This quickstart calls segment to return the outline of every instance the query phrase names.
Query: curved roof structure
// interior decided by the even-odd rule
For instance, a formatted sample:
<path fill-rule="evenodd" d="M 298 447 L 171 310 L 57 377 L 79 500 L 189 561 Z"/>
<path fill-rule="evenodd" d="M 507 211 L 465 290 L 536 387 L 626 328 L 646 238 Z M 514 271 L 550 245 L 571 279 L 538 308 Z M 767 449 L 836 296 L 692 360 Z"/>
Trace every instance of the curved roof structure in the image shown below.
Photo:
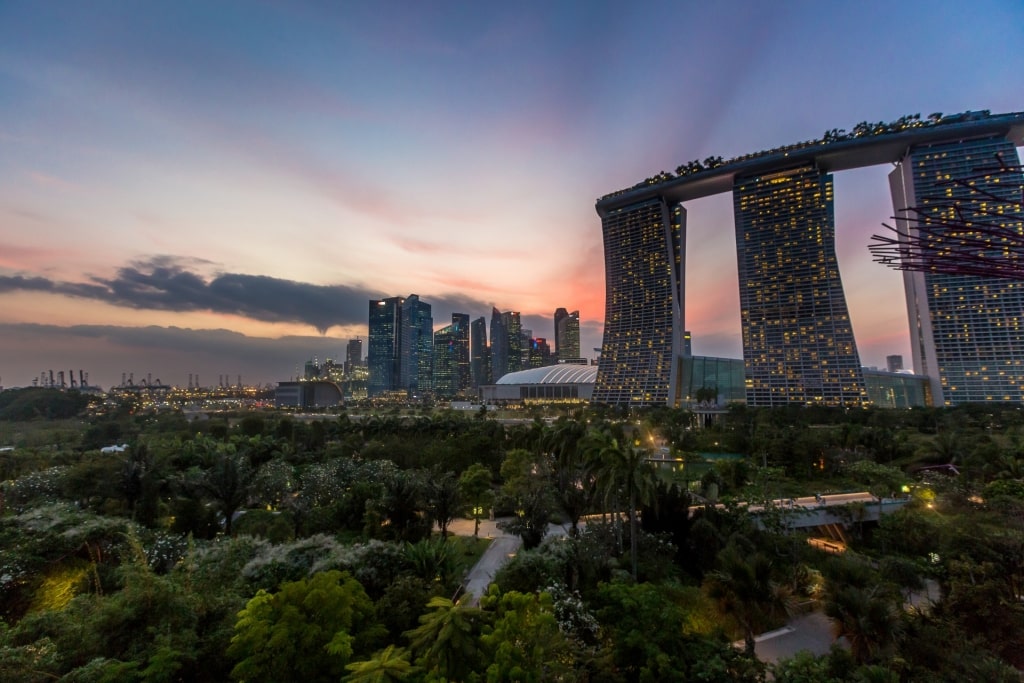
<path fill-rule="evenodd" d="M 598 366 L 569 364 L 559 364 L 508 373 L 497 380 L 494 384 L 505 385 L 569 384 L 595 384 Z"/>
<path fill-rule="evenodd" d="M 757 175 L 810 164 L 827 173 L 899 161 L 911 146 L 997 134 L 1008 137 L 1017 145 L 1024 143 L 1024 112 L 991 115 L 986 112 L 968 112 L 945 118 L 933 125 L 923 124 L 900 131 L 841 138 L 834 141 L 810 141 L 730 160 L 720 165 L 684 176 L 669 177 L 660 182 L 648 182 L 604 196 L 596 202 L 597 213 L 603 217 L 613 210 L 656 197 L 663 197 L 671 204 L 731 191 L 737 177 Z"/>

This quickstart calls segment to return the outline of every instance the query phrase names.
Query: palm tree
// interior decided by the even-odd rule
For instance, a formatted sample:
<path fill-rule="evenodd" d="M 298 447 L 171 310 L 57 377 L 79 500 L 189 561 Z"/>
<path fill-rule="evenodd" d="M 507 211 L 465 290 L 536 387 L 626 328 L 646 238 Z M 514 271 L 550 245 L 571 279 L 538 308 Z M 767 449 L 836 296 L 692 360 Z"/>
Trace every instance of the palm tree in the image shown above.
<path fill-rule="evenodd" d="M 204 491 L 216 501 L 224 518 L 225 532 L 229 537 L 232 533 L 233 518 L 235 513 L 247 503 L 255 475 L 255 472 L 244 455 L 235 453 L 228 449 L 219 449 L 214 458 L 211 468 L 206 472 L 201 484 Z"/>
<path fill-rule="evenodd" d="M 346 665 L 346 669 L 352 672 L 342 679 L 343 683 L 397 683 L 405 680 L 418 669 L 408 661 L 409 653 L 403 648 L 396 648 L 393 644 L 378 653 L 370 660 L 350 663 Z"/>
<path fill-rule="evenodd" d="M 437 523 L 440 529 L 443 540 L 447 541 L 448 527 L 461 507 L 461 493 L 458 480 L 453 472 L 446 472 L 442 474 L 435 470 L 426 482 L 426 494 L 428 511 L 433 521 Z"/>
<path fill-rule="evenodd" d="M 790 598 L 788 590 L 773 580 L 771 561 L 759 551 L 747 559 L 735 545 L 730 545 L 719 556 L 720 568 L 708 575 L 705 584 L 709 596 L 717 602 L 721 613 L 732 616 L 743 632 L 746 653 L 753 658 L 755 647 L 754 635 L 790 612 Z"/>
<path fill-rule="evenodd" d="M 599 489 L 604 491 L 606 503 L 624 498 L 627 502 L 626 511 L 630 526 L 631 573 L 635 582 L 638 574 L 638 526 L 637 509 L 642 504 L 648 504 L 653 500 L 656 490 L 656 471 L 649 461 L 649 453 L 637 444 L 624 443 L 607 432 L 600 432 L 593 435 L 590 447 L 596 458 L 593 462 L 595 480 Z"/>
<path fill-rule="evenodd" d="M 851 653 L 857 662 L 862 664 L 879 658 L 895 643 L 900 631 L 900 620 L 893 603 L 877 586 L 867 588 L 846 584 L 833 589 L 825 605 L 825 613 L 833 622 L 833 633 L 836 638 L 845 637 L 850 646 Z"/>
<path fill-rule="evenodd" d="M 557 503 L 569 520 L 572 538 L 578 536 L 579 520 L 590 507 L 594 492 L 593 480 L 587 470 L 581 446 L 586 434 L 583 424 L 575 421 L 561 420 L 554 428 L 547 431 L 545 439 L 545 447 L 552 456 Z"/>
<path fill-rule="evenodd" d="M 480 628 L 484 612 L 478 608 L 464 606 L 449 599 L 437 596 L 431 599 L 426 606 L 432 610 L 419 618 L 421 626 L 404 634 L 409 638 L 412 649 L 427 669 L 435 670 L 448 679 L 454 681 L 463 680 L 470 672 L 477 670 Z"/>

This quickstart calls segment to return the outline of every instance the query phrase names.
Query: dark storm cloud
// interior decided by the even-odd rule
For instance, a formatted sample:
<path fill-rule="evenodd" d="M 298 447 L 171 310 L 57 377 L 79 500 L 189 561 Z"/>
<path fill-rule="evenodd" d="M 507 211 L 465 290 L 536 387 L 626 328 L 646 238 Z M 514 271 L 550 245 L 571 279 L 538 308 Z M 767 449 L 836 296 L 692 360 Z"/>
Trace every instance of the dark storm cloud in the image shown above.
<path fill-rule="evenodd" d="M 28 291 L 45 292 L 83 298 L 101 298 L 106 291 L 105 287 L 98 285 L 92 285 L 85 283 L 69 283 L 56 281 L 41 277 L 7 276 L 0 276 L 0 294 L 17 291 Z"/>
<path fill-rule="evenodd" d="M 268 322 L 297 322 L 311 325 L 322 334 L 335 325 L 366 324 L 368 299 L 379 297 L 381 293 L 358 287 L 339 285 L 318 285 L 264 276 L 222 272 L 209 279 L 191 269 L 178 258 L 159 256 L 120 268 L 113 278 L 92 277 L 92 283 L 70 283 L 40 277 L 0 276 L 0 293 L 18 291 L 36 291 L 97 300 L 118 306 L 143 310 L 186 311 L 209 311 L 236 315 Z"/>
<path fill-rule="evenodd" d="M 384 293 L 356 286 L 338 285 L 319 285 L 265 276 L 234 273 L 220 273 L 208 278 L 196 270 L 212 265 L 205 261 L 168 256 L 156 256 L 121 267 L 112 278 L 93 277 L 88 283 L 63 282 L 42 277 L 0 276 L 0 294 L 17 291 L 34 291 L 95 300 L 126 308 L 178 312 L 203 311 L 230 314 L 267 322 L 295 322 L 308 324 L 323 334 L 333 326 L 366 325 L 369 299 L 418 293 L 431 306 L 435 324 L 442 325 L 448 321 L 451 312 L 467 313 L 473 318 L 490 314 L 491 303 L 466 295 L 454 294 L 434 296 L 427 292 L 398 292 Z"/>

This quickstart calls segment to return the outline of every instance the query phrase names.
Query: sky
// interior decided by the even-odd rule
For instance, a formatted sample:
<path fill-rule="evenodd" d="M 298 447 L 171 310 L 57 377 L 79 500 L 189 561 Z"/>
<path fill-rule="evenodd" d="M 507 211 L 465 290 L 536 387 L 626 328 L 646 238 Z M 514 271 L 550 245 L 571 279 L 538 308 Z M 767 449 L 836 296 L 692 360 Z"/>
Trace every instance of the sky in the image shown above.
<path fill-rule="evenodd" d="M 241 0 L 153 2 L 0 0 L 0 386 L 26 386 L 44 370 L 87 371 L 91 383 L 110 388 L 127 373 L 185 386 L 191 373 L 210 386 L 223 376 L 259 384 L 291 379 L 308 359 L 343 358 L 347 339 L 366 336 L 369 299 L 415 293 L 432 305 L 435 328 L 446 325 L 453 311 L 490 318 L 491 308 L 520 311 L 533 336 L 552 338 L 554 309 L 580 310 L 583 353 L 600 346 L 604 312 L 603 246 L 595 199 L 693 159 L 731 157 L 822 136 L 823 131 L 913 114 L 1024 111 L 1024 4 L 1017 0 L 929 1 L 511 2 L 300 2 Z M 887 354 L 910 355 L 901 275 L 872 261 L 867 246 L 893 213 L 884 166 L 836 174 L 835 207 L 840 269 L 863 365 L 884 367 Z M 688 203 L 685 315 L 695 354 L 742 357 L 731 197 L 721 195 Z"/>

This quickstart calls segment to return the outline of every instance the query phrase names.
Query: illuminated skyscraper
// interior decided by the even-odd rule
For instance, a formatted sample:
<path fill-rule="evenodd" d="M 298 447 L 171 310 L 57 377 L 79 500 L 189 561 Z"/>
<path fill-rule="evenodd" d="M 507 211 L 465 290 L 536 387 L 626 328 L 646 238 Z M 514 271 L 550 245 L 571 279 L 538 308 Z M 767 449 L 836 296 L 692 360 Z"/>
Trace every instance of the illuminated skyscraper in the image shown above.
<path fill-rule="evenodd" d="M 430 391 L 433 368 L 433 338 L 431 306 L 421 301 L 416 294 L 405 298 L 397 297 L 370 301 L 369 308 L 368 392 L 371 397 L 388 392 L 405 391 L 411 396 Z"/>
<path fill-rule="evenodd" d="M 470 320 L 468 314 L 452 313 L 452 324 L 455 340 L 456 384 L 457 392 L 461 393 L 470 388 L 471 384 L 470 332 Z"/>
<path fill-rule="evenodd" d="M 661 196 L 601 213 L 605 253 L 606 309 L 605 329 L 593 399 L 597 403 L 636 405 L 675 404 L 678 400 L 679 361 L 683 351 L 683 245 L 685 229 L 685 211 L 679 204 L 671 205 Z"/>
<path fill-rule="evenodd" d="M 369 307 L 368 366 L 368 395 L 372 397 L 397 389 L 399 385 L 400 371 L 400 356 L 403 297 L 393 297 L 380 300 L 370 300 Z"/>
<path fill-rule="evenodd" d="M 521 321 L 519 312 L 500 312 L 497 308 L 493 308 L 491 320 L 491 381 L 495 382 L 505 374 L 523 369 L 522 362 L 523 350 Z"/>
<path fill-rule="evenodd" d="M 860 405 L 869 402 L 836 259 L 832 172 L 887 163 L 901 163 L 891 180 L 896 211 L 928 204 L 930 193 L 943 192 L 945 204 L 934 210 L 973 215 L 971 205 L 995 215 L 997 206 L 1016 207 L 1005 228 L 1020 232 L 1021 183 L 1019 174 L 1008 183 L 977 179 L 974 188 L 949 187 L 948 180 L 965 177 L 999 153 L 1005 164 L 1018 164 L 1015 146 L 1024 143 L 1024 112 L 1001 114 L 980 111 L 948 116 L 906 116 L 889 123 L 859 123 L 849 132 L 835 128 L 818 139 L 725 160 L 716 156 L 682 165 L 600 198 L 595 207 L 602 221 L 605 252 L 606 307 L 604 335 L 593 401 L 620 406 L 681 403 L 680 361 L 690 353 L 683 340 L 683 288 L 685 217 L 682 202 L 733 191 L 747 403 L 756 406 L 799 404 Z M 931 273 L 906 276 L 916 371 L 932 378 L 932 402 L 942 405 L 969 401 L 1024 400 L 1024 336 L 1022 332 L 1024 287 L 1019 283 Z M 941 258 L 941 247 L 929 252 Z M 908 221 L 897 221 L 904 231 Z"/>
<path fill-rule="evenodd" d="M 420 300 L 418 295 L 411 294 L 402 305 L 400 387 L 406 389 L 411 397 L 432 391 L 433 357 L 433 322 L 430 305 Z"/>
<path fill-rule="evenodd" d="M 811 166 L 735 179 L 734 196 L 742 334 L 749 406 L 771 406 L 794 404 L 859 405 L 866 400 L 866 391 L 836 259 L 832 177 Z"/>
<path fill-rule="evenodd" d="M 469 387 L 469 315 L 453 312 L 451 324 L 434 333 L 433 346 L 433 358 L 434 362 L 433 381 L 435 395 L 445 397 L 454 397 Z"/>
<path fill-rule="evenodd" d="M 351 374 L 354 368 L 362 366 L 363 362 L 362 349 L 362 340 L 358 338 L 349 340 L 346 349 L 346 358 L 344 368 L 345 375 Z"/>
<path fill-rule="evenodd" d="M 929 377 L 933 405 L 955 405 L 969 402 L 1024 401 L 1024 282 L 950 273 L 904 272 L 914 370 Z M 961 226 L 984 223 L 990 230 L 971 235 L 981 245 L 979 253 L 1000 259 L 1000 246 L 990 229 L 1004 230 L 1021 237 L 1024 230 L 1018 209 L 1003 211 L 1000 206 L 1020 207 L 1023 181 L 1020 173 L 1000 175 L 997 181 L 983 171 L 998 166 L 997 154 L 1006 165 L 1019 165 L 1016 146 L 1003 135 L 914 146 L 889 175 L 897 224 L 902 233 L 916 234 L 918 221 L 955 222 Z M 930 226 L 925 234 L 941 243 L 944 229 Z M 906 212 L 908 206 L 924 211 L 923 215 Z"/>
<path fill-rule="evenodd" d="M 486 321 L 483 316 L 471 322 L 471 387 L 476 388 L 489 383 L 489 350 L 487 343 Z"/>
<path fill-rule="evenodd" d="M 568 312 L 566 308 L 559 308 L 554 312 L 555 350 L 559 362 L 580 359 L 580 340 L 579 311 Z"/>

